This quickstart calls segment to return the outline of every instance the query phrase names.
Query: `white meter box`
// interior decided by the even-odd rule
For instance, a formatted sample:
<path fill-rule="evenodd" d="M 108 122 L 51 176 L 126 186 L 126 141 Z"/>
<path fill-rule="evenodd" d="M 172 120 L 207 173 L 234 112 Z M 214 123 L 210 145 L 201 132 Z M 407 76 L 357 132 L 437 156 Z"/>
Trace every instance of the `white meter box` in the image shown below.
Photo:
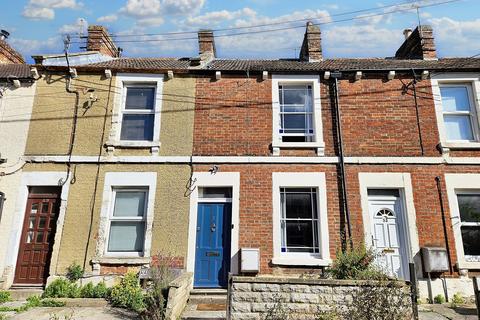
<path fill-rule="evenodd" d="M 259 260 L 260 256 L 259 252 L 259 248 L 241 248 L 241 272 L 250 273 L 258 273 L 259 271 Z"/>

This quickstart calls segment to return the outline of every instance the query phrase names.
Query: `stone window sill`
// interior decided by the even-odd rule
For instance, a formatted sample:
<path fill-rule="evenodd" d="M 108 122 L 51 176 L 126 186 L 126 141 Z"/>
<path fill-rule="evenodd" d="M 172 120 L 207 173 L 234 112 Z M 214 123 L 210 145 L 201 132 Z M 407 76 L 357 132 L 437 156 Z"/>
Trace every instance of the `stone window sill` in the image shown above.
<path fill-rule="evenodd" d="M 319 156 L 323 156 L 324 154 L 325 144 L 322 142 L 275 142 L 277 143 L 272 143 L 273 155 L 277 155 L 276 156 L 280 155 L 280 150 L 283 149 L 291 149 L 300 148 L 305 149 L 307 148 L 316 149 L 317 155 Z"/>
<path fill-rule="evenodd" d="M 466 260 L 460 261 L 459 259 L 458 264 L 459 269 L 480 269 L 480 262 L 478 261 L 464 261 Z"/>
<path fill-rule="evenodd" d="M 121 265 L 142 265 L 149 264 L 152 258 L 148 257 L 100 257 L 102 258 L 97 258 L 92 260 L 92 264 L 102 264 Z"/>
<path fill-rule="evenodd" d="M 272 260 L 272 264 L 276 265 L 295 266 L 328 266 L 333 262 L 329 259 L 324 259 L 309 257 L 279 257 L 277 258 L 273 258 Z"/>
<path fill-rule="evenodd" d="M 107 147 L 107 152 L 112 152 L 117 148 L 131 149 L 138 148 L 136 149 L 146 148 L 150 148 L 153 155 L 154 154 L 158 154 L 159 150 L 161 144 L 160 141 L 111 141 L 111 140 L 106 142 L 105 146 Z"/>

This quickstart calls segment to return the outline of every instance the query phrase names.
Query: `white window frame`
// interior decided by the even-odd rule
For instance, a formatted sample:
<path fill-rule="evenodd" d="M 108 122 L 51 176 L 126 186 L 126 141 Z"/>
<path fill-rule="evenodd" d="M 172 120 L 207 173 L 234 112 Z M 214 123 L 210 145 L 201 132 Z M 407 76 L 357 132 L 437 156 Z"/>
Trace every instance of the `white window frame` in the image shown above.
<path fill-rule="evenodd" d="M 272 146 L 274 155 L 280 155 L 280 148 L 315 148 L 319 156 L 324 155 L 325 144 L 323 140 L 323 133 L 321 107 L 320 88 L 320 77 L 317 75 L 272 75 Z M 313 142 L 282 142 L 282 136 L 279 131 L 281 126 L 279 88 L 282 85 L 311 85 L 312 87 L 313 110 L 314 140 Z"/>
<path fill-rule="evenodd" d="M 111 226 L 112 222 L 144 222 L 145 233 L 146 229 L 146 220 L 148 204 L 148 194 L 149 188 L 143 187 L 116 187 L 112 187 L 112 203 L 110 206 L 110 210 L 108 227 L 106 239 L 107 239 L 106 248 L 106 255 L 122 255 L 125 253 L 128 255 L 134 255 L 133 252 L 122 252 L 109 251 L 110 238 Z M 142 217 L 136 216 L 129 216 L 115 217 L 114 215 L 116 198 L 118 191 L 123 192 L 141 192 L 145 193 L 144 211 Z M 141 253 L 139 252 L 138 256 L 143 256 L 143 250 Z M 144 238 L 145 241 L 145 235 Z M 145 248 L 145 242 L 144 245 Z"/>
<path fill-rule="evenodd" d="M 480 87 L 479 74 L 469 73 L 454 73 L 450 74 L 441 74 L 437 76 L 432 76 L 431 81 L 433 98 L 435 106 L 436 116 L 438 127 L 441 147 L 444 152 L 446 152 L 450 149 L 480 148 L 480 119 L 479 115 L 480 99 Z M 445 126 L 443 118 L 444 114 L 443 109 L 440 88 L 442 86 L 461 86 L 466 85 L 469 95 L 471 110 L 471 119 L 473 134 L 475 140 L 470 141 L 462 140 L 448 140 Z"/>
<path fill-rule="evenodd" d="M 99 228 L 99 234 L 97 242 L 96 254 L 97 258 L 109 257 L 114 258 L 124 258 L 141 257 L 146 258 L 150 257 L 151 251 L 152 230 L 154 213 L 154 209 L 156 186 L 157 172 L 106 172 L 105 179 Z M 143 252 L 108 252 L 108 245 L 111 219 L 113 215 L 115 200 L 115 189 L 136 190 L 141 188 L 146 190 L 148 187 L 146 204 L 145 227 L 144 248 Z"/>
<path fill-rule="evenodd" d="M 328 214 L 327 209 L 327 198 L 325 173 L 321 172 L 305 172 L 299 173 L 275 172 L 272 175 L 273 224 L 273 254 L 272 263 L 276 265 L 309 266 L 327 266 L 331 264 L 329 244 Z M 280 188 L 315 188 L 317 192 L 317 201 L 318 227 L 319 253 L 281 252 L 281 215 Z"/>
<path fill-rule="evenodd" d="M 455 242 L 455 246 L 457 255 L 457 261 L 459 269 L 480 269 L 480 261 L 469 261 L 466 259 L 463 247 L 463 241 L 460 228 L 462 224 L 460 216 L 460 212 L 458 204 L 457 194 L 464 192 L 475 193 L 480 193 L 480 174 L 445 174 L 445 179 L 450 212 L 450 216 L 452 225 Z"/>
<path fill-rule="evenodd" d="M 130 148 L 151 148 L 152 153 L 158 154 L 160 145 L 161 116 L 164 74 L 118 74 L 116 77 L 116 87 L 121 91 L 115 95 L 114 104 L 114 109 L 112 117 L 112 128 L 107 146 L 109 151 L 113 151 L 115 147 Z M 126 114 L 154 113 L 153 140 L 121 140 L 121 133 L 123 117 Z M 126 96 L 128 87 L 155 87 L 155 92 L 154 107 L 153 111 L 147 110 L 143 111 L 135 110 L 125 110 Z"/>

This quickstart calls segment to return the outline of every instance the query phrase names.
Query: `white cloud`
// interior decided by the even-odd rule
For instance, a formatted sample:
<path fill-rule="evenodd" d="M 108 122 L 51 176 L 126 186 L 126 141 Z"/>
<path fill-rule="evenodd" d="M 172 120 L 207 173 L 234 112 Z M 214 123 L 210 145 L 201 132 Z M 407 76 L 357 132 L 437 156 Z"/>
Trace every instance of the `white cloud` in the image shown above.
<path fill-rule="evenodd" d="M 194 27 L 200 27 L 207 26 L 218 25 L 227 21 L 236 19 L 244 17 L 253 17 L 257 14 L 255 11 L 249 8 L 243 8 L 243 9 L 232 11 L 225 10 L 209 12 L 205 14 L 193 17 L 188 17 L 185 22 L 188 25 Z"/>
<path fill-rule="evenodd" d="M 28 5 L 46 8 L 57 9 L 63 8 L 76 9 L 82 6 L 78 2 L 77 4 L 76 0 L 30 0 Z"/>
<path fill-rule="evenodd" d="M 45 40 L 21 39 L 17 38 L 13 38 L 9 39 L 9 40 L 12 45 L 17 51 L 21 52 L 24 57 L 27 57 L 33 54 L 44 54 L 48 52 L 53 52 L 51 50 L 58 51 L 61 46 L 63 46 L 61 38 L 59 36 L 55 36 L 49 38 Z"/>
<path fill-rule="evenodd" d="M 133 18 L 137 20 L 138 25 L 149 26 L 156 26 L 161 25 L 164 21 L 166 16 L 178 16 L 191 15 L 197 13 L 203 6 L 206 0 L 127 0 L 125 6 L 120 9 L 119 12 L 125 15 Z"/>
<path fill-rule="evenodd" d="M 119 17 L 115 14 L 111 14 L 111 15 L 102 16 L 97 19 L 97 22 L 102 23 L 108 23 L 115 22 L 118 18 Z"/>
<path fill-rule="evenodd" d="M 446 17 L 434 18 L 427 20 L 429 24 L 431 24 L 433 28 L 437 49 L 439 56 L 470 56 L 480 53 L 480 19 L 465 21 L 459 21 Z"/>
<path fill-rule="evenodd" d="M 29 0 L 22 13 L 25 18 L 35 20 L 50 20 L 54 19 L 55 15 L 54 9 L 77 9 L 81 8 L 84 4 L 79 3 L 75 0 Z"/>
<path fill-rule="evenodd" d="M 55 13 L 53 9 L 47 8 L 41 8 L 28 6 L 26 7 L 25 7 L 22 13 L 22 16 L 29 19 L 36 20 L 50 20 L 54 19 L 55 15 Z"/>
<path fill-rule="evenodd" d="M 87 33 L 88 26 L 88 22 L 83 18 L 78 18 L 75 23 L 69 24 L 65 24 L 57 31 L 61 34 L 79 34 L 83 35 Z"/>

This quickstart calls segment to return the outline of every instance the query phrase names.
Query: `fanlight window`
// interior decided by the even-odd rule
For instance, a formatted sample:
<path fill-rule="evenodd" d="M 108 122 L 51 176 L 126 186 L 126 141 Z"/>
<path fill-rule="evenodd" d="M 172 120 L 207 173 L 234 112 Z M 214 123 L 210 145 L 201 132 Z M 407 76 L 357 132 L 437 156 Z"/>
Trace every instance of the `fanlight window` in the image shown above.
<path fill-rule="evenodd" d="M 376 214 L 377 217 L 390 218 L 394 217 L 394 212 L 391 210 L 387 208 L 382 208 L 384 209 L 379 210 Z"/>

